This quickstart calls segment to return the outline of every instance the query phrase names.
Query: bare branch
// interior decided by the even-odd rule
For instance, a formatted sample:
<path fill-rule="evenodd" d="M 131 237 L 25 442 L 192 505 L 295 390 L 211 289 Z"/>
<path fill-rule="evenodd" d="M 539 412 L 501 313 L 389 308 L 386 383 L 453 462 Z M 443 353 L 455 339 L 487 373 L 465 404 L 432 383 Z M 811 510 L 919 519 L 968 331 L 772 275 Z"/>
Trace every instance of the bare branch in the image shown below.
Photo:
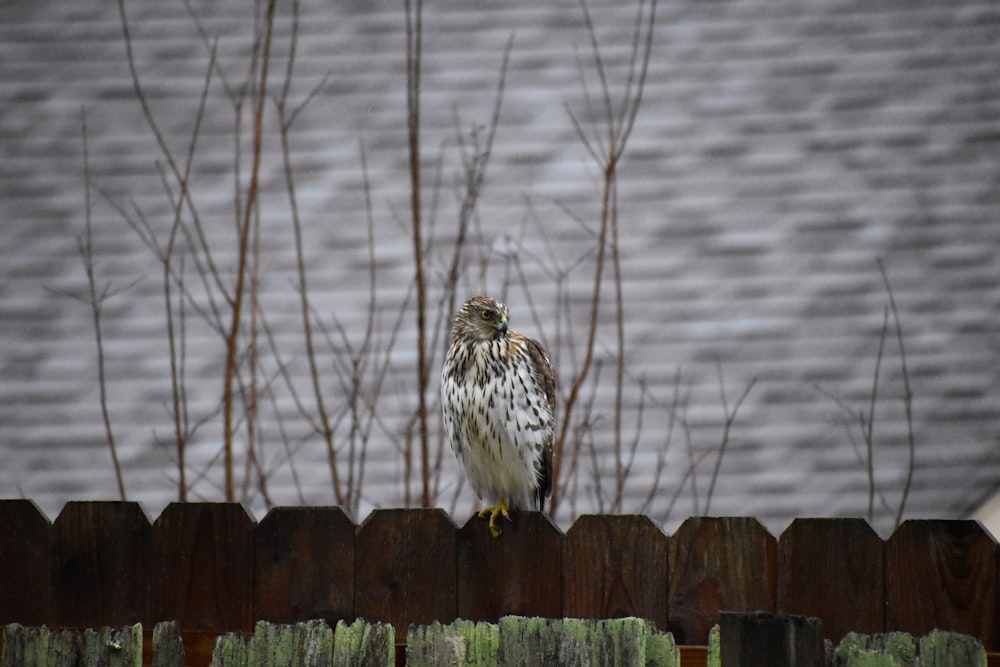
<path fill-rule="evenodd" d="M 253 212 L 256 207 L 263 134 L 263 110 L 266 91 L 271 38 L 276 0 L 269 0 L 260 70 L 260 81 L 254 114 L 254 127 L 251 176 L 239 231 L 236 277 L 236 285 L 233 292 L 232 317 L 226 341 L 226 356 L 223 392 L 223 445 L 225 449 L 226 501 L 234 501 L 233 472 L 233 406 L 232 385 L 236 370 L 240 325 L 243 307 L 243 295 L 245 282 L 249 239 Z"/>
<path fill-rule="evenodd" d="M 904 388 L 903 402 L 907 426 L 907 441 L 908 453 L 907 474 L 895 520 L 896 528 L 900 525 L 905 511 L 905 507 L 911 487 L 915 466 L 915 440 L 913 428 L 912 401 L 912 395 L 904 345 L 902 328 L 897 307 L 892 289 L 882 260 L 878 257 L 877 262 L 889 299 L 900 356 L 900 362 Z"/>
<path fill-rule="evenodd" d="M 722 461 L 728 445 L 732 426 L 741 406 L 757 382 L 757 378 L 752 379 L 738 399 L 731 413 L 728 409 L 721 366 L 721 361 L 718 366 L 718 375 L 720 390 L 720 395 L 725 419 L 721 441 L 717 451 L 715 464 L 706 497 L 704 512 L 708 515 L 716 483 L 721 467 Z"/>
<path fill-rule="evenodd" d="M 89 299 L 96 341 L 98 374 L 99 400 L 106 435 L 120 498 L 123 502 L 127 499 L 122 470 L 117 451 L 117 445 L 112 426 L 108 403 L 104 348 L 101 323 L 101 314 L 103 303 L 110 292 L 110 288 L 106 288 L 98 292 L 93 253 L 92 211 L 90 193 L 91 184 L 90 177 L 88 135 L 85 110 L 81 109 L 81 128 L 83 151 L 83 165 L 85 212 L 85 230 L 83 239 L 78 240 L 78 246 L 87 276 Z"/>

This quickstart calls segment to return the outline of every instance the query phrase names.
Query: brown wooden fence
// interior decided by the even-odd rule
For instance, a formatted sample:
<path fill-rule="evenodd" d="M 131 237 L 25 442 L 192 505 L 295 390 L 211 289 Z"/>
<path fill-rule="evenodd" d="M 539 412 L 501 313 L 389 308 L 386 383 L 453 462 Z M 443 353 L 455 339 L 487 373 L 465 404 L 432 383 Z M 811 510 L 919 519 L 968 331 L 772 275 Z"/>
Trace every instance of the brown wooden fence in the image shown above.
<path fill-rule="evenodd" d="M 777 540 L 753 518 L 691 518 L 669 537 L 645 516 L 583 516 L 565 534 L 540 513 L 520 513 L 497 540 L 491 537 L 483 521 L 471 519 L 459 528 L 441 509 L 376 510 L 358 526 L 337 507 L 277 508 L 256 523 L 239 504 L 173 503 L 151 524 L 137 503 L 120 502 L 70 502 L 52 523 L 29 500 L 0 500 L 0 622 L 80 628 L 175 620 L 186 635 L 251 632 L 257 620 L 289 623 L 317 617 L 330 623 L 357 618 L 392 623 L 403 637 L 409 624 L 462 619 L 495 621 L 503 615 L 596 618 L 640 616 L 673 633 L 679 644 L 704 645 L 722 610 L 787 612 L 821 618 L 827 637 L 836 642 L 849 631 L 869 633 L 897 630 L 920 636 L 935 628 L 976 636 L 990 652 L 1000 650 L 1000 557 L 996 541 L 976 521 L 910 520 L 883 542 L 865 521 L 856 519 L 798 519 Z"/>

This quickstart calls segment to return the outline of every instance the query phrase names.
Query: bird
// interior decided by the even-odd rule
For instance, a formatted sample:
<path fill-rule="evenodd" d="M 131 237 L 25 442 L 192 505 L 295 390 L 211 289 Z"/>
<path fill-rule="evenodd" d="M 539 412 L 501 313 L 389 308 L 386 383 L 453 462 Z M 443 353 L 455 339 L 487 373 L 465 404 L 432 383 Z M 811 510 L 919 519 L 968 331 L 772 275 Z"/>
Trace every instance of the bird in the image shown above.
<path fill-rule="evenodd" d="M 552 488 L 553 441 L 556 406 L 556 376 L 547 354 L 540 342 L 508 329 L 508 305 L 488 296 L 480 295 L 468 299 L 456 313 L 451 332 L 451 341 L 441 371 L 441 392 L 444 432 L 474 491 L 486 505 L 478 514 L 479 518 L 489 518 L 489 530 L 495 539 L 503 530 L 496 524 L 499 515 L 510 521 L 510 511 L 541 509 Z"/>

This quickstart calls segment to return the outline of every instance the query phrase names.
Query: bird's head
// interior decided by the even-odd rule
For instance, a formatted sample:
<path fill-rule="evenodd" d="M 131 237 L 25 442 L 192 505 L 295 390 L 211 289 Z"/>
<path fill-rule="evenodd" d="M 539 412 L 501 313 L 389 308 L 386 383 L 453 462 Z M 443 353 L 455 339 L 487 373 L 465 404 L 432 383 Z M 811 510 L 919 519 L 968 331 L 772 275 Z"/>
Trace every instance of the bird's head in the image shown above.
<path fill-rule="evenodd" d="M 487 341 L 506 336 L 508 329 L 507 323 L 509 315 L 508 307 L 500 301 L 487 296 L 480 295 L 471 298 L 464 303 L 456 316 L 453 328 L 453 336 L 457 338 L 470 339 L 478 341 Z"/>

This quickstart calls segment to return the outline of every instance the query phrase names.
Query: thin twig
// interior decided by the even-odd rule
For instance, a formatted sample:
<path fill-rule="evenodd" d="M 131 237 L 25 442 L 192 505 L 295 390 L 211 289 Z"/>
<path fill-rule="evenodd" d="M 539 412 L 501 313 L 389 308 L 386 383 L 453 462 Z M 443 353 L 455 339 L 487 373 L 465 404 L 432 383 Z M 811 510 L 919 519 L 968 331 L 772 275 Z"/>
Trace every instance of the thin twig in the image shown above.
<path fill-rule="evenodd" d="M 254 114 L 253 145 L 251 175 L 239 231 L 236 277 L 231 314 L 231 322 L 226 341 L 226 355 L 223 394 L 223 444 L 225 451 L 225 499 L 230 502 L 235 499 L 233 473 L 233 382 L 236 372 L 240 325 L 242 312 L 248 248 L 252 218 L 252 211 L 256 209 L 263 134 L 263 118 L 271 40 L 276 0 L 269 0 L 260 71 L 260 81 Z"/>
<path fill-rule="evenodd" d="M 715 463 L 706 496 L 704 512 L 708 515 L 716 483 L 720 472 L 722 461 L 728 445 L 732 426 L 741 406 L 757 382 L 757 378 L 752 378 L 734 405 L 731 413 L 728 409 L 722 372 L 721 362 L 717 366 L 720 391 L 720 395 L 725 419 L 720 444 L 717 450 Z"/>
<path fill-rule="evenodd" d="M 424 279 L 424 250 L 421 227 L 420 114 L 420 87 L 422 39 L 422 0 L 405 0 L 406 28 L 407 95 L 407 116 L 410 184 L 410 206 L 414 259 L 414 278 L 417 294 L 417 383 L 418 405 L 416 418 L 419 434 L 422 491 L 421 506 L 430 506 L 430 477 L 429 444 L 427 428 L 428 412 L 426 392 L 429 379 L 426 334 L 426 287 Z"/>
<path fill-rule="evenodd" d="M 329 417 L 321 386 L 311 323 L 309 296 L 303 244 L 303 236 L 290 149 L 289 132 L 295 116 L 289 116 L 287 111 L 288 97 L 293 76 L 298 32 L 299 4 L 298 0 L 293 3 L 293 19 L 290 48 L 284 82 L 277 104 L 280 132 L 281 151 L 293 233 L 298 284 L 297 288 L 307 361 L 321 436 L 326 446 L 334 495 L 339 505 L 347 506 L 348 502 L 341 485 L 341 474 L 338 469 L 337 452 Z"/>
<path fill-rule="evenodd" d="M 895 519 L 895 525 L 897 529 L 901 523 L 912 482 L 915 466 L 915 439 L 913 427 L 912 402 L 913 396 L 910 383 L 903 338 L 903 333 L 898 310 L 890 283 L 882 260 L 878 257 L 877 262 L 889 299 L 900 356 L 900 360 L 904 389 L 903 401 L 907 427 L 907 440 L 908 452 L 907 475 Z"/>
<path fill-rule="evenodd" d="M 644 514 L 648 513 L 657 494 L 666 461 L 666 455 L 672 442 L 674 428 L 678 421 L 677 415 L 680 404 L 680 389 L 682 376 L 679 367 L 675 373 L 671 402 L 667 413 L 668 421 L 662 444 L 657 450 L 656 457 L 656 463 L 653 473 L 653 482 L 650 487 L 646 498 L 639 512 Z M 685 402 L 689 399 L 690 393 L 685 396 Z"/>
<path fill-rule="evenodd" d="M 888 308 L 885 308 L 883 314 L 883 323 L 880 332 L 869 402 L 869 412 L 867 418 L 861 417 L 861 429 L 866 449 L 867 471 L 869 488 L 868 521 L 874 521 L 874 503 L 876 491 L 874 456 L 874 435 L 875 413 L 881 364 L 888 330 Z"/>
<path fill-rule="evenodd" d="M 626 147 L 642 98 L 651 49 L 656 2 L 651 3 L 647 32 L 634 94 L 630 84 L 627 88 L 629 96 L 622 100 L 624 124 L 616 125 L 606 69 L 600 50 L 594 26 L 585 0 L 580 3 L 604 103 L 608 144 L 603 144 L 601 131 L 595 129 L 592 140 L 571 110 L 569 116 L 580 140 L 600 168 L 603 176 L 600 222 L 597 238 L 596 259 L 590 307 L 590 318 L 583 359 L 566 399 L 564 422 L 555 443 L 553 481 L 550 510 L 554 516 L 558 507 L 560 478 L 570 417 L 578 398 L 580 389 L 587 378 L 592 364 L 599 317 L 600 298 L 609 233 L 612 258 L 612 271 L 616 292 L 616 339 L 618 348 L 616 374 L 615 439 L 613 445 L 616 458 L 616 482 L 622 485 L 621 448 L 621 412 L 624 375 L 624 326 L 623 303 L 617 230 L 618 226 L 617 183 L 618 165 Z M 574 465 L 579 453 L 580 441 L 576 440 L 571 457 Z M 589 108 L 590 98 L 583 76 L 583 86 Z M 630 61 L 633 71 L 637 61 L 634 53 Z M 640 40 L 636 37 L 633 42 L 637 49 Z M 641 20 L 637 20 L 637 31 L 641 25 Z M 598 124 L 596 118 L 592 118 L 596 128 Z M 640 14 L 645 10 L 640 6 Z"/>
<path fill-rule="evenodd" d="M 210 63 L 207 69 L 193 128 L 185 159 L 183 175 L 179 183 L 179 192 L 174 203 L 174 217 L 166 245 L 162 253 L 164 301 L 166 318 L 171 387 L 172 413 L 174 428 L 178 470 L 178 500 L 184 502 L 187 498 L 185 451 L 187 440 L 183 416 L 186 409 L 184 400 L 185 394 L 181 381 L 173 307 L 172 294 L 172 284 L 176 279 L 183 286 L 183 272 L 175 278 L 172 263 L 178 230 L 182 227 L 182 213 L 206 104 L 216 52 L 214 45 L 210 55 Z"/>
<path fill-rule="evenodd" d="M 91 183 L 90 178 L 88 136 L 85 110 L 81 109 L 81 130 L 83 150 L 83 166 L 85 209 L 85 232 L 82 240 L 78 239 L 78 248 L 83 260 L 88 282 L 89 303 L 91 310 L 97 348 L 99 399 L 104 426 L 120 498 L 124 502 L 127 498 L 122 470 L 117 451 L 117 445 L 112 426 L 108 402 L 104 347 L 101 323 L 101 314 L 103 303 L 110 291 L 104 290 L 99 293 L 97 288 L 93 252 L 92 212 L 90 194 Z"/>

